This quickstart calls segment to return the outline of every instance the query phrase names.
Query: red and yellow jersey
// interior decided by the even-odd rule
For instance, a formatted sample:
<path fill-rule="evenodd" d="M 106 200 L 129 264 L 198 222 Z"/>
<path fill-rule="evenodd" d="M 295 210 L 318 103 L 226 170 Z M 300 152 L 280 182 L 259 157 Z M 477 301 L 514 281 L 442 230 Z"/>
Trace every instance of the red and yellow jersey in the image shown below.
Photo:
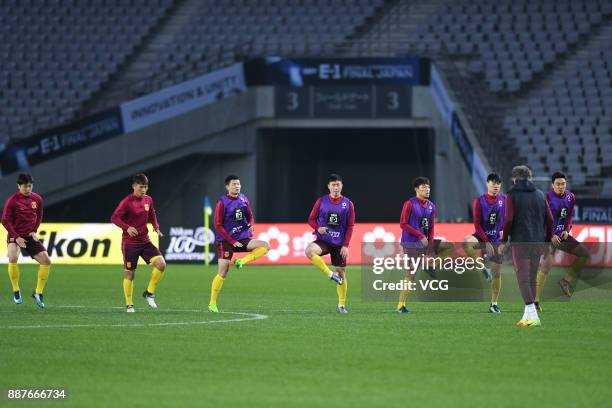
<path fill-rule="evenodd" d="M 43 200 L 41 196 L 33 192 L 26 196 L 17 191 L 5 203 L 2 213 L 2 223 L 7 230 L 9 238 L 26 237 L 32 232 L 36 232 L 42 221 L 43 217 Z"/>
<path fill-rule="evenodd" d="M 134 194 L 130 194 L 121 201 L 111 216 L 111 221 L 123 230 L 123 234 L 122 239 L 123 243 L 134 244 L 140 244 L 149 242 L 147 223 L 150 221 L 156 231 L 159 227 L 152 198 L 146 194 L 142 197 L 138 197 Z M 130 227 L 135 227 L 139 234 L 132 238 L 126 230 Z"/>

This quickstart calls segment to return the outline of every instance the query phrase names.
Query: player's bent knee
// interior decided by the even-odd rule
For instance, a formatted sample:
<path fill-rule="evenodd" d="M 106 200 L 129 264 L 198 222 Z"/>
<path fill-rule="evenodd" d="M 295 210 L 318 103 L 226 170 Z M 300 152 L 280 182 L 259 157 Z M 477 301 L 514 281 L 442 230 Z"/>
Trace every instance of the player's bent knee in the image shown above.
<path fill-rule="evenodd" d="M 473 237 L 475 236 L 469 235 L 465 237 L 462 242 L 465 244 L 474 244 L 478 242 L 476 238 Z"/>
<path fill-rule="evenodd" d="M 42 253 L 37 259 L 40 265 L 46 266 L 50 266 L 51 265 L 51 261 L 49 257 L 46 253 Z"/>
<path fill-rule="evenodd" d="M 320 255 L 321 254 L 321 250 L 315 245 L 310 244 L 306 249 L 305 252 L 306 255 L 309 259 L 316 255 Z"/>
<path fill-rule="evenodd" d="M 159 271 L 164 272 L 166 267 L 166 263 L 164 259 L 162 258 L 158 258 L 154 263 L 154 265 Z"/>

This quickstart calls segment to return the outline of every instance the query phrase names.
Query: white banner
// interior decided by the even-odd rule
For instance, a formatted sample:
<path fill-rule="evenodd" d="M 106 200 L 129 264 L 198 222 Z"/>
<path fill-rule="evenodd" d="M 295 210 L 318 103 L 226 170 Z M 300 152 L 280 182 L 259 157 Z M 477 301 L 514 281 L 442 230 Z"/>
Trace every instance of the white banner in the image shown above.
<path fill-rule="evenodd" d="M 215 235 L 212 230 L 202 227 L 189 228 L 177 227 L 170 227 L 167 237 L 169 240 L 164 252 L 165 258 L 168 262 L 179 262 L 204 261 L 205 257 L 204 251 L 204 247 L 215 243 Z M 209 256 L 209 261 L 214 260 L 216 249 L 213 245 L 210 251 Z"/>
<path fill-rule="evenodd" d="M 246 87 L 242 62 L 226 68 L 206 74 L 179 84 L 166 88 L 154 93 L 123 103 L 120 107 L 124 125 L 124 129 L 126 133 L 157 123 L 212 103 L 229 96 L 246 91 Z"/>

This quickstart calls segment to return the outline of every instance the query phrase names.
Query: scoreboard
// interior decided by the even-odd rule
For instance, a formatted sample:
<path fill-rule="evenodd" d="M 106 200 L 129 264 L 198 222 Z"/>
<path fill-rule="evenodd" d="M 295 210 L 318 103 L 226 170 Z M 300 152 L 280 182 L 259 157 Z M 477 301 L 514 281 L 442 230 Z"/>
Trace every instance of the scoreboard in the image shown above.
<path fill-rule="evenodd" d="M 327 85 L 323 86 L 292 87 L 288 86 L 275 86 L 275 105 L 276 117 L 282 118 L 411 118 L 412 87 L 408 85 L 368 85 L 356 86 Z"/>

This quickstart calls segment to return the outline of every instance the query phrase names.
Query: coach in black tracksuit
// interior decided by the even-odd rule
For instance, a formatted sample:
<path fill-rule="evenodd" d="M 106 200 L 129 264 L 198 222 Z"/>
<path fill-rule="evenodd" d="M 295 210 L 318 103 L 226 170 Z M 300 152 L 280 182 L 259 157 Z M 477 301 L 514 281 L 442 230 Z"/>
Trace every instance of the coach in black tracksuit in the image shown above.
<path fill-rule="evenodd" d="M 512 243 L 512 256 L 520 291 L 526 305 L 530 305 L 534 302 L 536 290 L 536 280 L 540 257 L 543 252 L 545 242 L 550 242 L 552 231 L 552 216 L 543 192 L 537 189 L 532 180 L 531 170 L 526 166 L 515 166 L 512 171 L 512 179 L 514 183 L 506 196 L 505 218 L 502 241 L 507 242 L 509 238 Z M 499 251 L 503 253 L 504 247 Z"/>

